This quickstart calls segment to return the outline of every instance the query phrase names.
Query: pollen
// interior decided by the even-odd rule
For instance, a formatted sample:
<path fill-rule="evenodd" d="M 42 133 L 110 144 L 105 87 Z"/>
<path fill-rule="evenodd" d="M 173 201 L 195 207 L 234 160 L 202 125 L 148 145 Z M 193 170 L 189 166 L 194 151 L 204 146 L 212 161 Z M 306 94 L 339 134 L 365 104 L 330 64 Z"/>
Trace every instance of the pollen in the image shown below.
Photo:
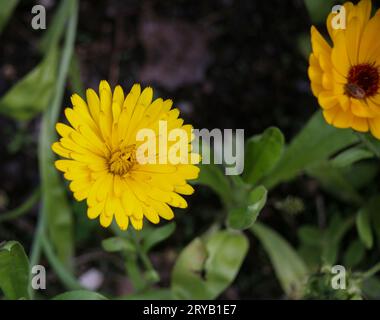
<path fill-rule="evenodd" d="M 128 147 L 121 149 L 116 150 L 118 151 L 113 152 L 109 160 L 109 168 L 110 172 L 116 175 L 122 176 L 128 173 L 136 162 L 136 148 L 135 144 L 130 146 L 126 146 Z"/>

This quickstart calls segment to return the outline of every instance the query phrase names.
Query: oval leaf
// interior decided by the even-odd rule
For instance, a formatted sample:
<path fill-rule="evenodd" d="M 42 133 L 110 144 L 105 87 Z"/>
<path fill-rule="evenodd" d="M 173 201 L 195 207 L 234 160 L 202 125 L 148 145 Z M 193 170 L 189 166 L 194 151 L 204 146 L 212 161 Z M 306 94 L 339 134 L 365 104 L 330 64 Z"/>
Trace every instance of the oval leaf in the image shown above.
<path fill-rule="evenodd" d="M 29 297 L 28 293 L 29 273 L 29 261 L 21 244 L 15 241 L 9 241 L 0 246 L 0 287 L 5 295 L 6 298 L 14 300 L 17 299 L 28 299 Z"/>
<path fill-rule="evenodd" d="M 287 181 L 293 178 L 304 170 L 313 166 L 327 159 L 338 151 L 358 141 L 358 138 L 351 130 L 337 129 L 327 124 L 323 118 L 322 113 L 318 110 L 303 129 L 293 140 L 285 152 L 283 156 L 269 176 L 266 177 L 263 183 L 269 190 L 280 182 Z"/>
<path fill-rule="evenodd" d="M 264 131 L 264 133 L 258 136 L 255 136 L 248 140 L 245 150 L 245 169 L 243 175 L 245 181 L 252 184 L 256 184 L 260 179 L 268 174 L 275 166 L 281 157 L 284 145 L 284 137 L 281 131 L 275 127 L 271 127 Z"/>
<path fill-rule="evenodd" d="M 9 90 L 0 100 L 0 112 L 6 115 L 19 120 L 28 120 L 47 107 L 51 99 L 54 89 L 57 74 L 58 58 L 58 49 L 52 49 L 45 57 L 43 61 Z"/>
<path fill-rule="evenodd" d="M 172 288 L 173 296 L 178 299 L 215 299 L 230 285 L 236 276 L 245 257 L 248 249 L 248 240 L 242 233 L 230 231 L 219 231 L 209 236 L 207 239 L 196 238 L 184 249 L 178 258 L 172 274 Z"/>
<path fill-rule="evenodd" d="M 102 241 L 102 246 L 105 251 L 110 252 L 127 251 L 131 252 L 135 252 L 136 251 L 135 247 L 133 243 L 124 238 L 118 237 L 112 237 Z"/>
<path fill-rule="evenodd" d="M 367 249 L 371 249 L 373 245 L 373 236 L 370 223 L 370 216 L 368 210 L 365 208 L 361 208 L 363 209 L 360 209 L 356 217 L 356 225 L 359 236 L 361 240 L 366 247 Z"/>
<path fill-rule="evenodd" d="M 145 252 L 147 252 L 151 249 L 156 245 L 168 238 L 172 235 L 175 230 L 176 225 L 174 224 L 176 223 L 170 223 L 158 228 L 156 228 L 147 234 L 144 239 L 142 247 Z"/>
<path fill-rule="evenodd" d="M 247 202 L 249 203 L 246 207 L 233 209 L 230 212 L 228 218 L 228 225 L 232 228 L 237 229 L 241 229 L 241 230 L 249 228 L 256 220 L 259 214 L 265 205 L 267 198 L 267 191 L 265 187 L 259 186 L 249 193 Z"/>
<path fill-rule="evenodd" d="M 288 296 L 292 298 L 298 298 L 302 296 L 303 284 L 306 278 L 308 271 L 304 262 L 297 253 L 282 236 L 273 230 L 259 223 L 255 223 L 250 229 L 256 237 L 258 237 L 270 258 L 277 277 L 283 289 Z"/>

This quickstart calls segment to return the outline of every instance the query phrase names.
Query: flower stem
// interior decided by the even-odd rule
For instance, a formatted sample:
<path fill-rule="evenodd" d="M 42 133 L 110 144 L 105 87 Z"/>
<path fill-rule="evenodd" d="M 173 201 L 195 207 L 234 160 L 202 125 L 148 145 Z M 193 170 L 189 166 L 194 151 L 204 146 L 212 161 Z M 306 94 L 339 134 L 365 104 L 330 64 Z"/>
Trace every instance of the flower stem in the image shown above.
<path fill-rule="evenodd" d="M 376 157 L 380 159 L 380 152 L 372 142 L 364 135 L 357 132 L 355 132 L 356 134 L 359 138 L 362 143 L 371 151 L 376 155 Z"/>
<path fill-rule="evenodd" d="M 17 218 L 29 212 L 30 209 L 36 204 L 40 197 L 40 188 L 37 188 L 22 205 L 14 209 L 4 213 L 0 215 L 0 223 Z"/>
<path fill-rule="evenodd" d="M 69 17 L 65 41 L 59 68 L 59 74 L 56 84 L 54 96 L 51 103 L 51 107 L 45 111 L 43 118 L 42 129 L 46 130 L 41 132 L 41 136 L 46 135 L 44 139 L 40 139 L 39 152 L 39 160 L 41 172 L 48 168 L 43 168 L 49 163 L 50 154 L 45 153 L 45 149 L 50 151 L 49 138 L 54 129 L 53 125 L 59 117 L 60 108 L 63 97 L 68 70 L 74 48 L 78 15 L 78 0 L 70 0 L 71 10 Z M 44 251 L 51 265 L 63 283 L 69 288 L 80 288 L 80 286 L 74 278 L 57 259 L 51 246 L 45 234 L 46 220 L 46 211 L 44 203 L 39 213 L 39 218 L 37 230 L 34 239 L 30 256 L 30 262 L 31 268 L 39 262 L 42 250 Z M 44 191 L 47 187 L 44 183 L 44 179 L 42 179 L 42 197 L 44 200 Z M 34 290 L 29 286 L 30 298 L 34 299 Z M 41 141 L 47 142 L 41 146 Z"/>
<path fill-rule="evenodd" d="M 377 264 L 363 274 L 363 278 L 366 279 L 367 279 L 373 276 L 377 273 L 380 272 L 380 263 Z"/>
<path fill-rule="evenodd" d="M 59 260 L 54 253 L 53 249 L 49 242 L 44 233 L 42 233 L 40 240 L 45 254 L 50 264 L 53 268 L 61 281 L 67 289 L 72 290 L 79 290 L 83 288 L 78 282 L 75 278 L 65 267 Z"/>
<path fill-rule="evenodd" d="M 147 284 L 150 285 L 155 283 L 159 281 L 159 277 L 151 262 L 151 261 L 147 254 L 143 249 L 140 240 L 138 232 L 137 234 L 133 229 L 132 234 L 132 238 L 134 242 L 136 249 L 136 251 L 146 271 L 146 275 L 148 275 Z"/>

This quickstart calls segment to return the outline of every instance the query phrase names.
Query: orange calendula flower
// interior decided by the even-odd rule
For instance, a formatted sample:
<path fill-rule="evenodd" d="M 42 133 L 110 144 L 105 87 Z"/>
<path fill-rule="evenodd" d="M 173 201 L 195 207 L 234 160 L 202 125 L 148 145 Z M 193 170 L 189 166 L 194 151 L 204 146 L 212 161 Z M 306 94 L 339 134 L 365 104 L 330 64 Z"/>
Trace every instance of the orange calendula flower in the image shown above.
<path fill-rule="evenodd" d="M 331 41 L 331 47 L 314 26 L 311 29 L 312 54 L 310 56 L 308 72 L 313 93 L 317 97 L 325 119 L 328 123 L 338 128 L 351 128 L 360 132 L 371 132 L 376 138 L 380 139 L 380 10 L 371 18 L 372 5 L 371 0 L 362 0 L 356 6 L 349 2 L 344 4 L 344 9 L 340 12 L 345 15 L 345 28 L 334 28 L 333 21 L 336 15 L 332 12 L 327 20 L 327 26 Z"/>
<path fill-rule="evenodd" d="M 171 207 L 186 208 L 187 204 L 181 195 L 191 195 L 194 190 L 186 181 L 197 178 L 200 169 L 195 165 L 199 160 L 199 155 L 191 153 L 192 125 L 183 125 L 183 119 L 179 118 L 179 109 L 172 109 L 172 100 L 155 99 L 152 103 L 153 91 L 150 87 L 141 91 L 140 85 L 134 85 L 129 93 L 125 96 L 122 88 L 118 86 L 112 91 L 107 81 L 101 81 L 99 88 L 99 97 L 92 88 L 86 91 L 87 102 L 75 93 L 71 98 L 73 107 L 64 109 L 69 125 L 57 123 L 56 128 L 62 139 L 52 145 L 54 152 L 67 159 L 55 161 L 56 168 L 64 173 L 64 177 L 71 181 L 70 188 L 77 200 L 87 200 L 88 209 L 87 214 L 91 220 L 99 217 L 102 227 L 108 227 L 114 219 L 121 229 L 126 230 L 130 222 L 136 230 L 142 229 L 144 217 L 155 224 L 162 218 L 169 220 L 174 217 Z M 172 130 L 180 130 L 185 138 L 179 144 L 171 136 Z M 176 156 L 179 150 L 185 150 L 185 155 Z M 161 131 L 163 127 L 167 131 Z"/>

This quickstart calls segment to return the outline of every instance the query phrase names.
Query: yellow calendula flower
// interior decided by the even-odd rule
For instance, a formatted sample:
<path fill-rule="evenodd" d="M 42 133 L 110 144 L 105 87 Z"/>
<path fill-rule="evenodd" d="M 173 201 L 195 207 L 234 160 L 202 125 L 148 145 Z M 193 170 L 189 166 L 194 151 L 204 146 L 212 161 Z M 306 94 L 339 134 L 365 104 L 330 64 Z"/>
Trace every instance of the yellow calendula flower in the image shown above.
<path fill-rule="evenodd" d="M 172 100 L 155 99 L 152 103 L 153 91 L 150 87 L 141 91 L 140 85 L 135 84 L 125 97 L 122 87 L 118 86 L 112 91 L 107 81 L 100 81 L 99 97 L 93 89 L 87 89 L 85 102 L 77 93 L 71 97 L 73 107 L 64 109 L 69 125 L 57 123 L 56 128 L 62 139 L 52 145 L 54 152 L 67 159 L 55 161 L 56 168 L 64 173 L 64 177 L 71 181 L 70 188 L 77 200 L 87 200 L 88 209 L 87 214 L 91 220 L 99 217 L 102 227 L 108 227 L 114 219 L 121 229 L 126 230 L 130 222 L 136 230 L 142 229 L 144 217 L 155 224 L 162 218 L 169 220 L 174 217 L 171 207 L 186 208 L 187 204 L 181 195 L 191 195 L 194 190 L 186 181 L 197 178 L 200 169 L 195 165 L 199 160 L 199 155 L 191 153 L 192 125 L 183 125 L 183 119 L 179 118 L 179 109 L 172 109 Z M 186 139 L 175 142 L 171 134 L 175 130 L 179 130 Z M 177 154 L 185 149 L 185 154 Z"/>
<path fill-rule="evenodd" d="M 332 12 L 327 20 L 327 26 L 331 41 L 331 46 L 321 35 L 314 26 L 311 30 L 312 52 L 309 59 L 310 64 L 308 72 L 313 93 L 317 97 L 325 119 L 328 123 L 338 128 L 351 128 L 360 132 L 371 132 L 376 138 L 380 139 L 380 10 L 371 18 L 372 4 L 370 0 L 362 0 L 356 6 L 349 2 L 344 4 L 344 8 L 340 13 L 340 20 L 333 22 L 338 17 Z"/>

